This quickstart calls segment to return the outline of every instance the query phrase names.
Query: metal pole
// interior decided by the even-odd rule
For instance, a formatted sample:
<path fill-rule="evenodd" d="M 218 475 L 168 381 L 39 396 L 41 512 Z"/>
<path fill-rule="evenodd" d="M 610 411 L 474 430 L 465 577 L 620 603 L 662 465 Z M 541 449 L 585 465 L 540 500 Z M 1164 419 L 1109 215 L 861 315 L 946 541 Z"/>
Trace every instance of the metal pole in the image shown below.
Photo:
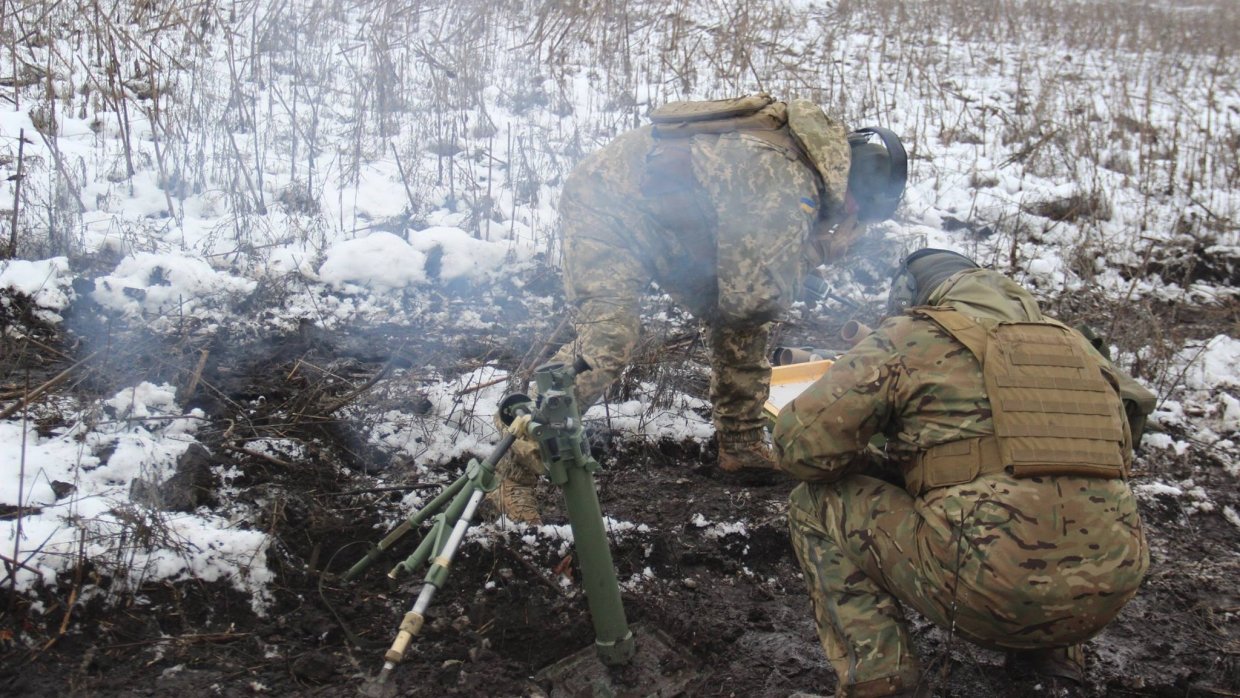
<path fill-rule="evenodd" d="M 412 639 L 420 630 L 424 622 L 424 613 L 431 602 L 435 593 L 447 578 L 448 570 L 463 538 L 470 525 L 476 509 L 484 494 L 481 490 L 475 489 L 470 496 L 460 517 L 456 522 L 449 537 L 441 551 L 435 557 L 427 573 L 422 590 L 410 611 L 403 618 L 396 638 L 384 657 L 385 663 L 377 681 L 383 683 L 394 668 L 402 659 Z"/>
<path fill-rule="evenodd" d="M 540 445 L 540 451 L 552 482 L 562 486 L 591 616 L 596 635 L 596 650 L 601 661 L 609 667 L 629 663 L 637 649 L 633 634 L 628 626 L 592 473 L 600 466 L 590 455 L 575 396 L 575 375 L 581 370 L 588 370 L 588 365 L 550 363 L 536 368 L 535 377 L 540 395 L 531 426 L 531 433 Z"/>

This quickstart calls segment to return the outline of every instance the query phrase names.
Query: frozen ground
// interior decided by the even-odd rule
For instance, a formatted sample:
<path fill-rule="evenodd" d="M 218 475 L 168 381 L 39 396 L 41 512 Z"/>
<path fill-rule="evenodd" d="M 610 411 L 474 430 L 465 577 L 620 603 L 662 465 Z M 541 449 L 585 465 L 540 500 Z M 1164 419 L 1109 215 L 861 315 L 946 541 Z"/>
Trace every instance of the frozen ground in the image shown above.
<path fill-rule="evenodd" d="M 885 124 L 903 135 L 912 155 L 910 186 L 897 220 L 882 225 L 840 268 L 824 269 L 834 299 L 800 304 L 779 330 L 787 345 L 830 346 L 845 320 L 876 321 L 888 273 L 902 250 L 926 243 L 962 250 L 1030 285 L 1056 316 L 1099 328 L 1119 362 L 1160 396 L 1135 479 L 1156 555 L 1148 586 L 1117 626 L 1093 642 L 1096 694 L 1233 695 L 1238 689 L 1235 575 L 1240 536 L 1240 338 L 1236 291 L 1240 275 L 1240 102 L 1236 4 L 1084 1 L 604 4 L 600 6 L 314 2 L 9 4 L 1 29 L 0 168 L 0 239 L 16 252 L 0 269 L 0 543 L 8 599 L 0 629 L 0 684 L 17 693 L 161 693 L 209 684 L 223 693 L 349 692 L 382 651 L 359 652 L 332 617 L 382 643 L 398 621 L 409 595 L 369 579 L 357 590 L 318 589 L 317 573 L 359 553 L 343 544 L 377 537 L 497 440 L 490 418 L 501 395 L 522 383 L 562 320 L 554 201 L 572 164 L 663 101 L 760 91 L 813 98 L 857 125 Z M 626 599 L 638 617 L 660 622 L 700 660 L 730 663 L 701 694 L 770 695 L 830 687 L 779 512 L 787 486 L 742 490 L 712 480 L 705 365 L 695 323 L 652 293 L 642 357 L 593 418 Z M 559 527 L 519 532 L 487 524 L 473 538 L 420 655 L 401 669 L 412 693 L 517 694 L 532 671 L 591 640 Z M 921 628 L 918 642 L 951 673 L 940 688 L 954 695 L 982 695 L 1002 684 L 994 660 Z"/>

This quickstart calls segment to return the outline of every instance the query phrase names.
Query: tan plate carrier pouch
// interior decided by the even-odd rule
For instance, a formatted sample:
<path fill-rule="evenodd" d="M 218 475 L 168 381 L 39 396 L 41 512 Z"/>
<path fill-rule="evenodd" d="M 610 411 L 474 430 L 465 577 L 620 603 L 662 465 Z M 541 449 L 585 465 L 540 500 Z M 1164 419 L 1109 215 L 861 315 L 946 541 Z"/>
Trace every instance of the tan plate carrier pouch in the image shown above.
<path fill-rule="evenodd" d="M 715 135 L 744 131 L 747 135 L 765 140 L 819 173 L 822 199 L 819 209 L 824 214 L 843 209 L 850 163 L 850 149 L 844 124 L 827 116 L 817 105 L 807 100 L 794 100 L 790 103 L 778 102 L 766 93 L 722 100 L 671 102 L 652 110 L 653 135 L 665 143 L 656 147 L 656 160 L 667 160 L 665 167 L 670 170 L 680 170 L 685 166 L 675 160 L 687 160 L 687 155 L 678 155 L 672 141 L 700 135 Z"/>
<path fill-rule="evenodd" d="M 1015 477 L 1074 476 L 1106 478 L 1126 477 L 1131 457 L 1128 429 L 1114 374 L 1084 350 L 1085 340 L 1072 330 L 1056 321 L 980 323 L 951 308 L 919 308 L 912 312 L 935 322 L 971 351 L 981 365 L 995 431 L 994 435 L 945 443 L 924 450 L 905 473 L 906 487 L 914 497 L 934 488 L 970 482 L 980 475 L 1003 472 Z"/>

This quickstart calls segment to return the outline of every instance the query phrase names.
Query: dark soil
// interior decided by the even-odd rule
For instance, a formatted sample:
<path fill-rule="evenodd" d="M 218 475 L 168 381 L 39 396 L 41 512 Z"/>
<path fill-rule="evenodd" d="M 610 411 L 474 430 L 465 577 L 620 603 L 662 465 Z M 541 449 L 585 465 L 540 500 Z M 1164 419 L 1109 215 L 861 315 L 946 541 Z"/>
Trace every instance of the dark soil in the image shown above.
<path fill-rule="evenodd" d="M 346 586 L 323 572 L 340 573 L 407 513 L 392 483 L 431 488 L 460 475 L 465 463 L 451 463 L 413 478 L 415 470 L 366 445 L 357 422 L 328 409 L 386 366 L 437 368 L 448 373 L 490 362 L 515 371 L 541 352 L 531 338 L 549 335 L 558 318 L 541 318 L 536 309 L 511 304 L 498 311 L 509 320 L 503 334 L 452 334 L 436 326 L 367 328 L 367 332 L 326 332 L 310 325 L 282 337 L 141 338 L 130 356 L 112 356 L 116 374 L 141 370 L 184 383 L 202 349 L 210 350 L 198 389 L 188 400 L 208 412 L 213 426 L 198 433 L 213 463 L 241 468 L 243 496 L 262 512 L 255 524 L 271 532 L 274 606 L 262 618 L 250 611 L 250 600 L 222 583 L 153 583 L 119 604 L 66 605 L 71 588 L 108 583 L 84 567 L 38 595 L 46 611 L 33 613 L 30 597 L 0 596 L 0 694 L 17 696 L 242 695 L 353 696 L 377 673 L 398 624 L 421 588 L 420 577 L 395 585 L 383 574 L 413 549 L 418 537 L 409 535 L 358 581 Z M 631 443 L 600 432 L 594 438 L 600 501 L 606 515 L 649 527 L 622 535 L 612 550 L 630 623 L 663 632 L 701 675 L 688 696 L 786 696 L 797 691 L 831 694 L 836 680 L 818 645 L 807 595 L 788 538 L 783 511 L 792 482 L 750 487 L 725 483 L 713 469 L 714 449 L 690 443 Z M 1139 476 L 1196 477 L 1218 508 L 1189 515 L 1180 499 L 1150 500 L 1142 511 L 1153 552 L 1153 567 L 1141 593 L 1106 631 L 1089 643 L 1088 687 L 1072 692 L 1005 673 L 1001 654 L 969 645 L 909 614 L 919 652 L 936 695 L 1240 696 L 1240 552 L 1236 529 L 1220 514 L 1224 505 L 1240 508 L 1234 480 L 1210 462 L 1145 454 Z M 575 562 L 554 543 L 528 544 L 521 531 L 484 521 L 485 536 L 469 538 L 429 611 L 427 625 L 391 678 L 399 696 L 542 696 L 544 689 L 533 677 L 541 668 L 593 644 L 593 631 Z M 701 355 L 691 324 L 662 328 L 645 348 L 645 369 L 701 395 L 707 389 L 699 373 L 679 369 Z M 295 465 L 234 449 L 237 430 L 304 441 L 311 456 Z M 806 312 L 782 329 L 789 344 L 801 345 L 828 334 L 860 311 Z M 93 350 L 70 334 L 53 340 L 66 351 L 62 361 L 38 360 L 36 369 L 50 375 Z M 691 521 L 698 512 L 711 522 L 746 522 L 746 532 L 712 537 Z M 543 491 L 547 523 L 566 523 L 557 493 L 549 485 Z M 6 359 L 10 378 L 33 355 L 11 346 Z"/>

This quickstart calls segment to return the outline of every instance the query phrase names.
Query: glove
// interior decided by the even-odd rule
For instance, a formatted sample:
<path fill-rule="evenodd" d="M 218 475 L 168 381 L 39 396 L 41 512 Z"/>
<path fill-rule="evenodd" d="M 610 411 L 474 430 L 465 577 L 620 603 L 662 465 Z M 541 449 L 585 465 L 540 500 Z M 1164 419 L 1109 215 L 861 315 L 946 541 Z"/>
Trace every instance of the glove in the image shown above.
<path fill-rule="evenodd" d="M 532 415 L 528 414 L 522 414 L 514 419 L 511 424 L 507 427 L 507 432 L 520 439 L 529 437 L 529 426 L 532 421 Z"/>

